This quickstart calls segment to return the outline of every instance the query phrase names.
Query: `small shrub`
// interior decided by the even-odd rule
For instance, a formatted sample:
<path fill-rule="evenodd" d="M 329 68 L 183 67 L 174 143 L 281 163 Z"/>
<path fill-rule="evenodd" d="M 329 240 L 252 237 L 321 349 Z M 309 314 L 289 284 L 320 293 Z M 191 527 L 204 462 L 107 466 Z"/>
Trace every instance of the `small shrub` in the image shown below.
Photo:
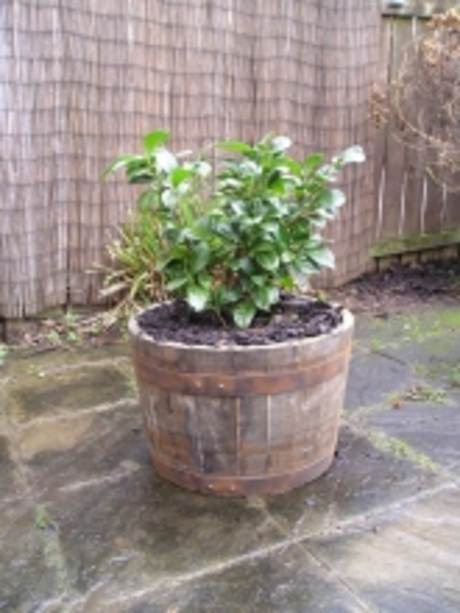
<path fill-rule="evenodd" d="M 326 163 L 322 154 L 312 154 L 300 163 L 287 154 L 292 142 L 284 136 L 268 136 L 253 145 L 238 141 L 225 141 L 217 144 L 215 148 L 225 156 L 212 165 L 202 156 L 192 159 L 188 153 L 175 155 L 165 146 L 169 138 L 169 132 L 158 130 L 143 137 L 143 154 L 117 157 L 105 171 L 105 175 L 123 168 L 129 183 L 146 185 L 137 201 L 137 213 L 132 224 L 122 227 L 121 240 L 108 247 L 116 265 L 106 278 L 106 288 L 129 289 L 130 299 L 145 298 L 151 302 L 167 294 L 177 299 L 184 299 L 194 311 L 214 310 L 221 319 L 248 328 L 258 311 L 269 311 L 280 299 L 280 291 L 306 290 L 311 275 L 334 265 L 334 256 L 319 233 L 345 202 L 344 193 L 330 187 L 344 165 L 365 160 L 362 148 L 353 146 Z"/>

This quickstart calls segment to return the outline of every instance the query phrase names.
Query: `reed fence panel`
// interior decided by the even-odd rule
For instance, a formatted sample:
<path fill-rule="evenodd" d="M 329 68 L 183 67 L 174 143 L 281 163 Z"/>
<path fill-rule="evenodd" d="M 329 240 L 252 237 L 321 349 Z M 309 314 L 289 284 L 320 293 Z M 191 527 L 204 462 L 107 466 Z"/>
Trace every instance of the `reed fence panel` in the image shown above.
<path fill-rule="evenodd" d="M 316 149 L 332 153 L 355 142 L 363 145 L 368 155 L 367 165 L 348 170 L 343 179 L 349 202 L 329 234 L 335 242 L 338 264 L 335 274 L 325 278 L 325 282 L 338 283 L 356 275 L 365 268 L 374 229 L 373 133 L 367 118 L 369 93 L 379 65 L 380 5 L 374 0 L 125 0 L 12 0 L 0 4 L 0 140 L 3 159 L 0 240 L 0 317 L 24 317 L 61 304 L 91 304 L 97 301 L 101 278 L 86 272 L 102 259 L 107 239 L 132 206 L 134 195 L 120 180 L 100 181 L 101 172 L 110 159 L 121 152 L 136 151 L 142 134 L 156 127 L 169 127 L 174 135 L 173 147 L 196 149 L 224 137 L 256 139 L 268 132 L 287 134 L 297 143 L 296 151 L 299 156 Z"/>

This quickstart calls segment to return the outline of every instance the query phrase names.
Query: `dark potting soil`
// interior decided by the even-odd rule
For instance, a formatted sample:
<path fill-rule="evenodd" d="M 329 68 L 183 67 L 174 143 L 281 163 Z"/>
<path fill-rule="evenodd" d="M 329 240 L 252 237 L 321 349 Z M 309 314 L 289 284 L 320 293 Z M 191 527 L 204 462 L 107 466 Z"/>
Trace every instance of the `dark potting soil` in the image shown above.
<path fill-rule="evenodd" d="M 221 345 L 264 345 L 326 334 L 330 332 L 342 322 L 342 307 L 333 305 L 311 298 L 285 295 L 270 313 L 258 313 L 249 329 L 241 329 L 226 324 L 213 312 L 194 313 L 185 302 L 179 301 L 161 304 L 154 308 L 145 311 L 138 316 L 138 322 L 141 329 L 157 340 L 176 342 L 186 344 L 214 346 Z"/>

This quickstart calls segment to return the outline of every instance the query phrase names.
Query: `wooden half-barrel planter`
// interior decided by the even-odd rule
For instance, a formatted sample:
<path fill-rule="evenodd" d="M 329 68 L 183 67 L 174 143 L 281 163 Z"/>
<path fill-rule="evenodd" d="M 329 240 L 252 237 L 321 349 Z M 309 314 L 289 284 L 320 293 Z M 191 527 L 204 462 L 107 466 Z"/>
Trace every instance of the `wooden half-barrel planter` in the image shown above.
<path fill-rule="evenodd" d="M 353 316 L 345 309 L 342 324 L 331 333 L 322 336 L 263 346 L 192 346 L 169 342 L 158 342 L 141 331 L 135 317 L 130 323 L 133 356 L 145 426 L 154 466 L 160 475 L 182 487 L 212 494 L 242 496 L 271 494 L 284 492 L 317 478 L 328 469 L 334 458 L 347 375 L 353 328 Z"/>

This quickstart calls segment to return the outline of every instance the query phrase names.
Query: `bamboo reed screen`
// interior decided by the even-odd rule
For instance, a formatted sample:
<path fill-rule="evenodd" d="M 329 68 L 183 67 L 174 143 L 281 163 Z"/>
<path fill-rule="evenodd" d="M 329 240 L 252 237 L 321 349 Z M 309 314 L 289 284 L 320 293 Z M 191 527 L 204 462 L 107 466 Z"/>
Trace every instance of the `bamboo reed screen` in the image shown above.
<path fill-rule="evenodd" d="M 169 127 L 175 136 L 173 147 L 197 148 L 223 137 L 254 139 L 268 132 L 287 134 L 298 144 L 296 152 L 301 155 L 312 149 L 331 153 L 356 142 L 367 149 L 368 163 L 346 173 L 344 181 L 349 200 L 332 232 L 338 259 L 337 272 L 328 282 L 339 282 L 356 275 L 364 269 L 373 230 L 373 173 L 372 130 L 367 120 L 367 103 L 378 64 L 380 25 L 379 2 L 370 0 L 84 0 L 12 0 L 0 3 L 1 86 L 0 97 L 2 180 L 0 243 L 0 317 L 22 317 L 62 304 L 91 304 L 97 300 L 100 278 L 86 274 L 102 258 L 108 234 L 124 217 L 135 196 L 121 181 L 113 180 L 101 185 L 100 175 L 108 160 L 122 152 L 136 151 L 142 134 L 156 127 Z"/>

